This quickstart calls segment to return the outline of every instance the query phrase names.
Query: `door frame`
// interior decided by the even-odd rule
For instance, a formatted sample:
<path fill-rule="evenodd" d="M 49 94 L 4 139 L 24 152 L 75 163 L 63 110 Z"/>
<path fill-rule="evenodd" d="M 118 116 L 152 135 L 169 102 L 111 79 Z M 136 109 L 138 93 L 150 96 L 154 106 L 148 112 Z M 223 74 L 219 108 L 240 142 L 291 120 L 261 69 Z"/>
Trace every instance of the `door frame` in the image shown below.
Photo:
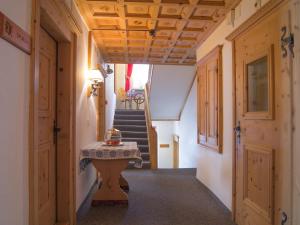
<path fill-rule="evenodd" d="M 57 50 L 58 54 L 57 61 L 57 89 L 56 93 L 57 107 L 57 122 L 62 131 L 58 135 L 57 143 L 56 170 L 56 224 L 65 225 L 72 225 L 76 224 L 76 177 L 75 173 L 76 169 L 75 136 L 76 134 L 76 78 L 76 48 L 77 38 L 76 34 L 69 24 L 62 22 L 66 20 L 60 4 L 65 4 L 54 0 L 32 0 L 32 22 L 31 26 L 32 40 L 32 50 L 30 68 L 30 85 L 29 130 L 29 224 L 34 225 L 40 225 L 38 214 L 38 112 L 39 82 L 39 51 L 40 45 L 39 34 L 41 25 L 57 42 Z"/>
<path fill-rule="evenodd" d="M 267 17 L 274 12 L 283 5 L 290 0 L 271 0 L 263 6 L 255 13 L 251 16 L 236 29 L 230 34 L 226 38 L 226 40 L 231 41 L 232 45 L 232 67 L 233 71 L 232 84 L 233 89 L 232 91 L 233 113 L 232 111 L 233 119 L 233 128 L 235 128 L 237 124 L 236 123 L 236 93 L 236 65 L 235 44 L 235 39 L 240 35 L 246 31 L 262 21 Z M 237 142 L 236 137 L 234 129 L 232 137 L 233 141 L 232 150 L 232 204 L 232 218 L 236 223 L 236 183 L 237 161 L 236 156 L 237 158 Z"/>
<path fill-rule="evenodd" d="M 179 143 L 179 139 L 180 141 L 179 135 L 174 134 L 173 137 L 173 167 L 174 169 L 178 169 L 179 167 L 179 160 L 180 154 Z M 177 144 L 178 148 L 176 152 L 175 150 L 175 144 Z"/>

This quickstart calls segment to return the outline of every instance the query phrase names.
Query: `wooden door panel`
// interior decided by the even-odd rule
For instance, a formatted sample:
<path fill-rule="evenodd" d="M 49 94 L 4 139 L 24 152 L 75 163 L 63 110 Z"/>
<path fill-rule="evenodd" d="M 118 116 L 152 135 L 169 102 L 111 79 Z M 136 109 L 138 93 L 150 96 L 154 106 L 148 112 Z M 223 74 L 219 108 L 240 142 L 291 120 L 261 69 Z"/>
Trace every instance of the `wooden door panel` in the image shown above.
<path fill-rule="evenodd" d="M 217 146 L 218 146 L 217 138 L 218 132 L 218 92 L 215 90 L 218 90 L 218 62 L 217 60 L 213 60 L 210 62 L 208 62 L 207 67 L 207 84 L 208 82 L 207 98 L 208 102 L 207 103 L 207 119 L 208 117 L 207 124 L 207 141 L 208 145 Z"/>
<path fill-rule="evenodd" d="M 272 223 L 273 213 L 273 196 L 274 188 L 273 190 L 274 173 L 273 168 L 274 166 L 273 149 L 267 148 L 263 146 L 257 145 L 251 145 L 245 144 L 244 149 L 244 201 L 248 214 L 252 213 L 257 213 L 261 215 L 268 223 Z"/>
<path fill-rule="evenodd" d="M 39 195 L 39 209 L 42 210 L 45 206 L 45 205 L 49 203 L 50 197 L 50 193 L 49 186 L 50 182 L 49 169 L 50 164 L 49 161 L 50 156 L 49 155 L 50 149 L 49 149 L 47 144 L 44 146 L 40 146 L 38 157 L 39 167 L 38 165 L 39 173 L 38 185 Z"/>
<path fill-rule="evenodd" d="M 198 143 L 208 148 L 221 153 L 222 151 L 222 100 L 222 70 L 221 66 L 222 58 L 222 46 L 218 46 L 198 62 L 198 94 L 197 98 L 198 104 L 197 112 L 198 112 L 197 118 L 198 124 Z"/>
<path fill-rule="evenodd" d="M 38 135 L 39 145 L 48 144 L 52 142 L 53 141 L 52 136 L 52 130 L 48 129 L 44 129 L 44 127 L 51 127 L 52 123 L 53 123 L 52 119 L 49 118 L 49 116 L 44 116 L 40 114 L 39 117 L 39 121 L 38 119 L 39 125 L 39 133 Z"/>
<path fill-rule="evenodd" d="M 49 100 L 51 93 L 51 83 L 49 79 L 51 75 L 51 58 L 43 53 L 42 51 L 40 54 L 40 75 L 39 80 L 40 78 L 39 87 L 39 110 L 48 111 L 51 107 L 49 104 L 51 103 L 50 98 Z"/>
<path fill-rule="evenodd" d="M 56 100 L 55 102 L 56 93 L 55 89 L 56 83 L 56 43 L 41 27 L 40 36 L 40 63 L 39 67 L 40 73 L 39 85 L 38 128 L 39 133 L 38 136 L 39 145 L 38 154 L 38 195 L 39 217 L 39 221 L 40 225 L 54 225 L 56 222 L 56 149 L 53 131 L 55 116 Z"/>
<path fill-rule="evenodd" d="M 207 91 L 207 86 L 206 82 L 207 82 L 206 70 L 206 66 L 199 66 L 198 75 L 198 83 L 199 81 L 198 90 L 198 114 L 199 112 L 198 119 L 198 133 L 199 143 L 206 144 L 207 141 L 206 136 L 206 125 L 207 127 L 206 120 L 206 115 L 207 111 L 206 107 Z"/>

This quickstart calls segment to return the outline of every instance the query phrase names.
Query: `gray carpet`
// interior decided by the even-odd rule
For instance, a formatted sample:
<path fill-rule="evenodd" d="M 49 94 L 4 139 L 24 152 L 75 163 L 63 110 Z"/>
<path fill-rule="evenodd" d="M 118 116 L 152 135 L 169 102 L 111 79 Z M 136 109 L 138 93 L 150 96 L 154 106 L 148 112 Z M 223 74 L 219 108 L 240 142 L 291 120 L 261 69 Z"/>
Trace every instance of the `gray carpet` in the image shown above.
<path fill-rule="evenodd" d="M 78 212 L 78 225 L 234 225 L 230 217 L 230 212 L 208 191 L 206 187 L 195 178 L 195 170 L 191 169 L 181 169 L 177 170 L 159 170 L 155 171 L 147 170 L 128 170 L 123 173 L 130 185 L 129 202 L 128 206 L 121 205 L 117 206 L 108 205 L 106 206 L 90 207 L 91 197 L 88 198 Z"/>

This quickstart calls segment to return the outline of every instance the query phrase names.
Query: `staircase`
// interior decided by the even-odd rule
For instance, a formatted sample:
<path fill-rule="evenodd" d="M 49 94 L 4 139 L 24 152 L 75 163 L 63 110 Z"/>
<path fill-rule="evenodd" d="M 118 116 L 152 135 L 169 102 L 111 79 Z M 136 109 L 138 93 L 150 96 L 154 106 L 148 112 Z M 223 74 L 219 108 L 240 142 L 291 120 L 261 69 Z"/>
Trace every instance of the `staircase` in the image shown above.
<path fill-rule="evenodd" d="M 143 169 L 151 169 L 148 141 L 147 129 L 144 110 L 116 110 L 114 120 L 114 128 L 120 130 L 122 134 L 122 142 L 137 142 L 139 150 L 141 151 L 143 162 Z M 130 162 L 128 168 L 133 168 L 133 162 Z"/>

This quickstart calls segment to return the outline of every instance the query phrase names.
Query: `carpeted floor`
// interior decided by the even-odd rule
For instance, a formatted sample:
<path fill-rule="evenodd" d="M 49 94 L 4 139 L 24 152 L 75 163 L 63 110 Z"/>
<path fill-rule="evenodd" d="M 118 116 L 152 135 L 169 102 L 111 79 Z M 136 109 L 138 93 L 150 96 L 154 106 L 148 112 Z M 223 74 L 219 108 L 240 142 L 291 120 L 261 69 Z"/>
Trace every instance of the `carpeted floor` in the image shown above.
<path fill-rule="evenodd" d="M 78 225 L 234 225 L 230 217 L 229 211 L 208 191 L 206 187 L 195 178 L 195 170 L 191 169 L 181 169 L 177 170 L 159 170 L 155 171 L 147 170 L 129 170 L 122 173 L 129 183 L 130 187 L 129 198 L 129 205 L 90 207 L 91 197 L 88 198 L 78 212 Z"/>

